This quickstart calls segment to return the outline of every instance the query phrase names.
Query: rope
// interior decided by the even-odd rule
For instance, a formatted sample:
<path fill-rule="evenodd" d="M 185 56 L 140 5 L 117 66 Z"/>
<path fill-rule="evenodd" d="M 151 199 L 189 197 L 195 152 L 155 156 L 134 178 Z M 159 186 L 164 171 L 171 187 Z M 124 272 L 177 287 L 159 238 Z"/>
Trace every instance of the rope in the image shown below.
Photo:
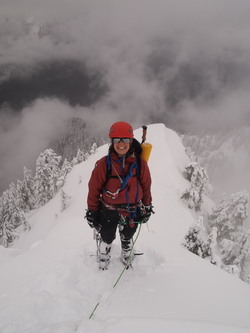
<path fill-rule="evenodd" d="M 95 312 L 100 303 L 100 300 L 96 305 L 88 319 L 91 319 Z"/>
<path fill-rule="evenodd" d="M 127 264 L 126 264 L 117 280 L 113 286 L 113 288 L 115 288 L 122 276 L 126 269 L 129 267 L 132 255 L 132 252 L 135 244 L 137 240 L 140 233 L 142 224 L 140 224 L 139 229 L 134 242 L 133 243 L 129 256 Z"/>
<path fill-rule="evenodd" d="M 123 269 L 121 273 L 116 281 L 113 286 L 113 288 L 115 288 L 120 280 L 125 271 L 129 267 L 132 255 L 132 254 L 134 247 L 135 244 L 139 236 L 141 229 L 142 224 L 140 224 L 139 229 L 136 236 L 135 240 L 133 241 L 132 248 L 131 248 L 128 260 L 128 262 Z M 100 304 L 100 300 L 95 306 L 88 319 L 91 319 L 93 316 L 96 310 Z"/>

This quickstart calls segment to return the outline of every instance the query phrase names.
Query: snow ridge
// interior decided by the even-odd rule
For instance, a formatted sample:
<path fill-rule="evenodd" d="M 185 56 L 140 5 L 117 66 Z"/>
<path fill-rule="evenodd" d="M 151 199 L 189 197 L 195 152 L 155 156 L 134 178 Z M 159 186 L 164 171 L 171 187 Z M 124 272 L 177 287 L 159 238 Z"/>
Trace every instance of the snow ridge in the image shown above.
<path fill-rule="evenodd" d="M 30 232 L 24 233 L 12 249 L 0 249 L 1 272 L 0 277 L 0 331 L 4 333 L 46 333 L 101 332 L 105 333 L 142 332 L 201 332 L 230 333 L 249 332 L 250 326 L 249 310 L 250 304 L 250 287 L 227 273 L 215 267 L 181 247 L 181 242 L 188 228 L 194 221 L 193 215 L 180 199 L 180 194 L 189 186 L 181 174 L 189 161 L 178 134 L 161 124 L 148 126 L 148 142 L 152 143 L 153 147 L 149 163 L 153 181 L 152 189 L 155 212 L 148 225 L 143 225 L 141 233 L 136 244 L 136 250 L 144 252 L 143 256 L 136 257 L 134 268 L 126 271 L 115 289 L 113 286 L 123 267 L 119 260 L 120 246 L 118 239 L 113 244 L 111 261 L 109 270 L 100 272 L 95 261 L 95 242 L 91 231 L 83 217 L 85 212 L 88 180 L 96 160 L 102 157 L 107 151 L 107 145 L 100 147 L 87 161 L 75 166 L 69 174 L 62 190 L 71 198 L 64 212 L 60 211 L 61 199 L 59 193 L 44 206 L 30 214 L 29 221 L 32 228 Z M 101 302 L 92 319 L 88 319 L 97 302 Z M 141 131 L 137 130 L 135 134 L 140 141 Z"/>

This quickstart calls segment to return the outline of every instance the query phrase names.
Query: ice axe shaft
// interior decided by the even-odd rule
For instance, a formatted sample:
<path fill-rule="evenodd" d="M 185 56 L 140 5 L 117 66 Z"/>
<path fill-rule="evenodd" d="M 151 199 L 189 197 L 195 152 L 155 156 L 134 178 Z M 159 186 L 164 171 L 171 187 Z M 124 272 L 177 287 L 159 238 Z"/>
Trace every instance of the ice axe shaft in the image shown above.
<path fill-rule="evenodd" d="M 143 131 L 142 138 L 142 142 L 140 143 L 144 143 L 146 141 L 147 127 L 148 126 L 143 125 L 142 127 Z"/>

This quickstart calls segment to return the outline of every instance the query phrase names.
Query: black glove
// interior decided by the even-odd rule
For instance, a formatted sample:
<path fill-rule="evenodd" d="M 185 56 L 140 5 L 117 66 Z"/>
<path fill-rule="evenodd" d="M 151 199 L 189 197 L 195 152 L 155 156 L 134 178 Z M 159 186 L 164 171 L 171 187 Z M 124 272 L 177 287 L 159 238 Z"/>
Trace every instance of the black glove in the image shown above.
<path fill-rule="evenodd" d="M 100 231 L 101 227 L 99 223 L 99 211 L 89 210 L 87 210 L 86 213 L 85 218 L 86 218 L 88 223 L 91 228 L 96 228 L 97 231 Z"/>
<path fill-rule="evenodd" d="M 139 223 L 147 223 L 151 215 L 151 213 L 154 213 L 152 204 L 148 206 L 142 206 L 137 208 L 137 211 L 136 218 L 133 220 Z"/>
<path fill-rule="evenodd" d="M 145 212 L 143 218 L 143 222 L 141 223 L 147 223 L 152 213 L 154 214 L 153 207 L 152 205 L 147 205 L 149 206 L 144 206 L 144 208 Z"/>

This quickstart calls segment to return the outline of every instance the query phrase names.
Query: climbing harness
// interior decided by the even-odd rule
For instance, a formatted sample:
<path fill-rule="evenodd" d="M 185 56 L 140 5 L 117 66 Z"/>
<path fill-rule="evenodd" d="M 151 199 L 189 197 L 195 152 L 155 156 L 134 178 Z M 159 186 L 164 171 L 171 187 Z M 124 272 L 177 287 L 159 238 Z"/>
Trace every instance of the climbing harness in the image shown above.
<path fill-rule="evenodd" d="M 135 219 L 136 215 L 136 210 L 138 205 L 134 206 L 133 208 L 131 207 L 129 195 L 128 190 L 130 182 L 132 178 L 133 177 L 137 177 L 137 185 L 136 191 L 135 202 L 137 203 L 139 195 L 139 175 L 138 158 L 136 158 L 136 161 L 130 165 L 129 169 L 126 175 L 119 175 L 119 174 L 115 166 L 112 162 L 111 157 L 109 154 L 106 158 L 107 166 L 107 179 L 114 177 L 119 179 L 121 185 L 120 188 L 118 188 L 116 192 L 112 192 L 106 189 L 102 191 L 109 197 L 113 199 L 116 199 L 120 194 L 125 193 L 126 201 L 126 211 L 128 212 L 131 221 Z M 120 158 L 115 162 L 119 162 L 121 166 L 121 169 L 124 170 L 124 158 Z M 112 166 L 116 174 L 116 176 L 111 176 L 111 172 Z M 134 175 L 133 170 L 137 170 L 135 174 Z"/>

